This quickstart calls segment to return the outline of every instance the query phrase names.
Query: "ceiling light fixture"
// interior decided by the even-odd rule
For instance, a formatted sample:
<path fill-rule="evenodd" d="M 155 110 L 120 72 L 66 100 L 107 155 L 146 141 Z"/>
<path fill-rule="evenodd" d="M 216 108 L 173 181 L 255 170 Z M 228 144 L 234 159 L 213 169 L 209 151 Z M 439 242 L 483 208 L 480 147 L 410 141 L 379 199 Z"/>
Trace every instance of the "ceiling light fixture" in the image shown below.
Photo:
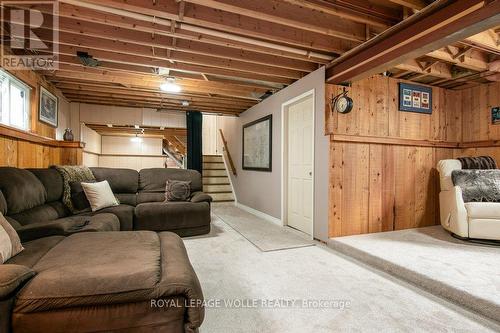
<path fill-rule="evenodd" d="M 186 107 L 190 105 L 189 101 L 183 101 L 181 102 L 182 106 Z"/>
<path fill-rule="evenodd" d="M 182 92 L 180 91 L 182 90 L 181 86 L 175 83 L 175 78 L 167 78 L 165 81 L 165 82 L 160 85 L 160 89 L 165 92 L 176 93 Z"/>
<path fill-rule="evenodd" d="M 139 134 L 137 131 L 134 138 L 133 136 L 131 139 L 131 142 L 137 143 L 141 143 L 143 142 L 143 138 L 138 136 L 140 135 Z M 141 133 L 140 134 L 144 134 L 144 129 L 141 129 Z"/>

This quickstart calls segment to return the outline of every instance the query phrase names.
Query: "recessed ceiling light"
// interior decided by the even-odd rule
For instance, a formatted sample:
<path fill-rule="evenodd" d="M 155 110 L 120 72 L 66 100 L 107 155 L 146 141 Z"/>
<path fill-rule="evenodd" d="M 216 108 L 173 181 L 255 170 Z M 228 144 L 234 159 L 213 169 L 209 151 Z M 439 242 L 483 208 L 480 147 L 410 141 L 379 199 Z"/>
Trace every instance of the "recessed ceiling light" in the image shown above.
<path fill-rule="evenodd" d="M 189 101 L 183 101 L 181 102 L 182 106 L 186 106 L 185 107 L 190 105 Z"/>
<path fill-rule="evenodd" d="M 165 82 L 160 85 L 160 89 L 163 91 L 173 93 L 178 93 L 182 90 L 181 86 L 175 83 L 175 79 L 173 78 L 167 78 Z"/>
<path fill-rule="evenodd" d="M 112 124 L 108 124 L 106 125 L 108 128 L 112 128 L 114 126 Z"/>
<path fill-rule="evenodd" d="M 134 125 L 135 130 L 136 129 L 139 129 L 140 128 L 139 125 Z"/>

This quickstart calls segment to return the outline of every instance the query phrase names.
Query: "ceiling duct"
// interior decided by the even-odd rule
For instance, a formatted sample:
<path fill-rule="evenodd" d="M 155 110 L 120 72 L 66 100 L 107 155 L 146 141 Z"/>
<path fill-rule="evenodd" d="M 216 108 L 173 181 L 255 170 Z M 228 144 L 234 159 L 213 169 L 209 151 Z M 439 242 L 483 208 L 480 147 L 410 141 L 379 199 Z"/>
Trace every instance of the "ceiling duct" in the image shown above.
<path fill-rule="evenodd" d="M 77 56 L 80 61 L 84 66 L 89 67 L 98 67 L 100 64 L 98 60 L 93 58 L 93 56 L 89 55 L 87 52 L 77 51 Z"/>

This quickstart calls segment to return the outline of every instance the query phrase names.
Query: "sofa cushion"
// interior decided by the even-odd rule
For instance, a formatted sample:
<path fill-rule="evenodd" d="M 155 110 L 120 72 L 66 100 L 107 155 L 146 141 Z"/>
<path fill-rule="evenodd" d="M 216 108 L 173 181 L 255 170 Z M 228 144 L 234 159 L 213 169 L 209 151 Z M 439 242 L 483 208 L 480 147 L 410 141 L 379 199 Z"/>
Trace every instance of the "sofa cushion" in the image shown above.
<path fill-rule="evenodd" d="M 46 221 L 49 221 L 64 217 L 68 215 L 68 211 L 64 204 L 60 201 L 55 201 L 55 202 L 44 204 L 11 216 L 13 218 L 21 224 L 24 225 Z"/>
<path fill-rule="evenodd" d="M 86 212 L 78 214 L 77 216 L 94 216 L 100 214 L 106 213 L 107 214 L 111 214 L 115 215 L 118 219 L 120 223 L 120 229 L 118 230 L 129 231 L 133 229 L 134 211 L 135 207 L 129 205 L 119 204 L 121 205 L 106 208 L 100 210 L 96 212 Z"/>
<path fill-rule="evenodd" d="M 28 267 L 20 265 L 5 264 L 0 266 L 0 299 L 4 299 L 14 292 L 19 288 L 28 280 L 32 278 L 36 273 Z"/>
<path fill-rule="evenodd" d="M 161 202 L 165 201 L 165 194 L 163 193 L 155 193 L 143 192 L 139 192 L 137 195 L 137 204 L 147 203 L 154 202 Z"/>
<path fill-rule="evenodd" d="M 464 202 L 500 202 L 500 170 L 456 170 L 452 172 L 453 185 L 461 187 Z"/>
<path fill-rule="evenodd" d="M 112 191 L 107 180 L 102 181 L 90 183 L 82 182 L 81 185 L 93 212 L 106 208 L 115 206 L 119 205 L 119 203 Z"/>
<path fill-rule="evenodd" d="M 7 203 L 7 214 L 10 215 L 16 214 L 21 212 L 43 204 L 46 202 L 47 194 L 43 185 L 34 174 L 26 170 L 10 167 L 0 167 L 0 190 L 2 191 Z"/>
<path fill-rule="evenodd" d="M 500 203 L 492 202 L 472 202 L 468 203 L 465 203 L 465 207 L 467 211 L 468 218 L 479 219 L 500 219 Z"/>
<path fill-rule="evenodd" d="M 86 196 L 82 186 L 80 182 L 71 182 L 69 183 L 70 189 L 70 195 L 73 207 L 77 212 L 81 212 L 86 210 L 90 210 L 90 204 Z"/>
<path fill-rule="evenodd" d="M 97 181 L 102 181 L 107 180 L 109 183 L 112 190 L 115 194 L 120 193 L 136 194 L 138 190 L 139 176 L 138 171 L 130 169 L 108 168 L 101 168 L 93 167 L 95 168 L 90 168 L 94 175 Z"/>
<path fill-rule="evenodd" d="M 165 197 L 166 201 L 186 201 L 191 195 L 191 181 L 190 181 L 167 180 L 165 193 Z"/>
<path fill-rule="evenodd" d="M 64 236 L 52 236 L 38 239 L 23 243 L 24 250 L 16 256 L 7 261 L 6 264 L 10 264 L 21 265 L 31 268 L 51 249 L 55 246 L 65 238 Z"/>
<path fill-rule="evenodd" d="M 192 228 L 210 225 L 210 208 L 209 203 L 205 202 L 200 203 L 184 202 L 168 202 L 164 203 L 158 202 L 139 204 L 135 209 L 135 222 L 134 220 L 135 230 L 169 231 L 179 229 Z"/>
<path fill-rule="evenodd" d="M 45 222 L 33 223 L 23 227 L 16 229 L 22 241 L 25 242 L 44 237 L 59 235 L 65 236 L 81 232 L 108 231 L 120 231 L 120 223 L 118 218 L 116 215 L 108 213 L 101 213 L 91 216 L 72 216 L 51 221 Z"/>
<path fill-rule="evenodd" d="M 9 222 L 4 218 L 3 214 L 0 214 L 0 264 L 4 263 L 11 258 L 18 254 L 24 249 L 22 245 L 19 237 L 17 233 Z"/>
<path fill-rule="evenodd" d="M 38 178 L 43 185 L 47 193 L 47 197 L 46 201 L 49 202 L 57 201 L 62 199 L 63 191 L 63 180 L 61 175 L 56 169 L 52 168 L 45 169 L 27 169 L 31 172 Z"/>
<path fill-rule="evenodd" d="M 202 191 L 202 180 L 201 175 L 198 171 L 181 169 L 159 168 L 153 168 L 151 169 L 144 169 L 139 172 L 139 192 L 165 193 L 165 188 L 167 180 L 191 181 L 191 192 Z"/>
<path fill-rule="evenodd" d="M 2 191 L 0 189 L 0 213 L 3 213 L 1 214 L 6 215 L 7 213 L 7 203 Z"/>
<path fill-rule="evenodd" d="M 461 161 L 454 159 L 449 159 L 447 160 L 442 160 L 438 162 L 437 168 L 439 172 L 440 178 L 440 183 L 441 191 L 447 191 L 451 190 L 454 186 L 451 176 L 453 171 L 462 169 Z"/>
<path fill-rule="evenodd" d="M 115 193 L 115 196 L 119 201 L 122 204 L 133 206 L 136 206 L 137 204 L 137 194 L 119 193 Z"/>

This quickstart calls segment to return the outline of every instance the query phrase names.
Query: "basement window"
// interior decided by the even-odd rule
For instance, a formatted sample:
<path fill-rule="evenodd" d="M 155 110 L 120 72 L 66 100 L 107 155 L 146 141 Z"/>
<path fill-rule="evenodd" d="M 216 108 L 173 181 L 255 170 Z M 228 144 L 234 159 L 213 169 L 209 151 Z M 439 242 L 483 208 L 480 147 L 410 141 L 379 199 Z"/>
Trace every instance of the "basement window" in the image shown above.
<path fill-rule="evenodd" d="M 24 130 L 29 130 L 30 116 L 30 87 L 20 81 L 3 70 L 0 70 L 0 82 L 1 86 L 0 103 L 0 123 Z"/>

